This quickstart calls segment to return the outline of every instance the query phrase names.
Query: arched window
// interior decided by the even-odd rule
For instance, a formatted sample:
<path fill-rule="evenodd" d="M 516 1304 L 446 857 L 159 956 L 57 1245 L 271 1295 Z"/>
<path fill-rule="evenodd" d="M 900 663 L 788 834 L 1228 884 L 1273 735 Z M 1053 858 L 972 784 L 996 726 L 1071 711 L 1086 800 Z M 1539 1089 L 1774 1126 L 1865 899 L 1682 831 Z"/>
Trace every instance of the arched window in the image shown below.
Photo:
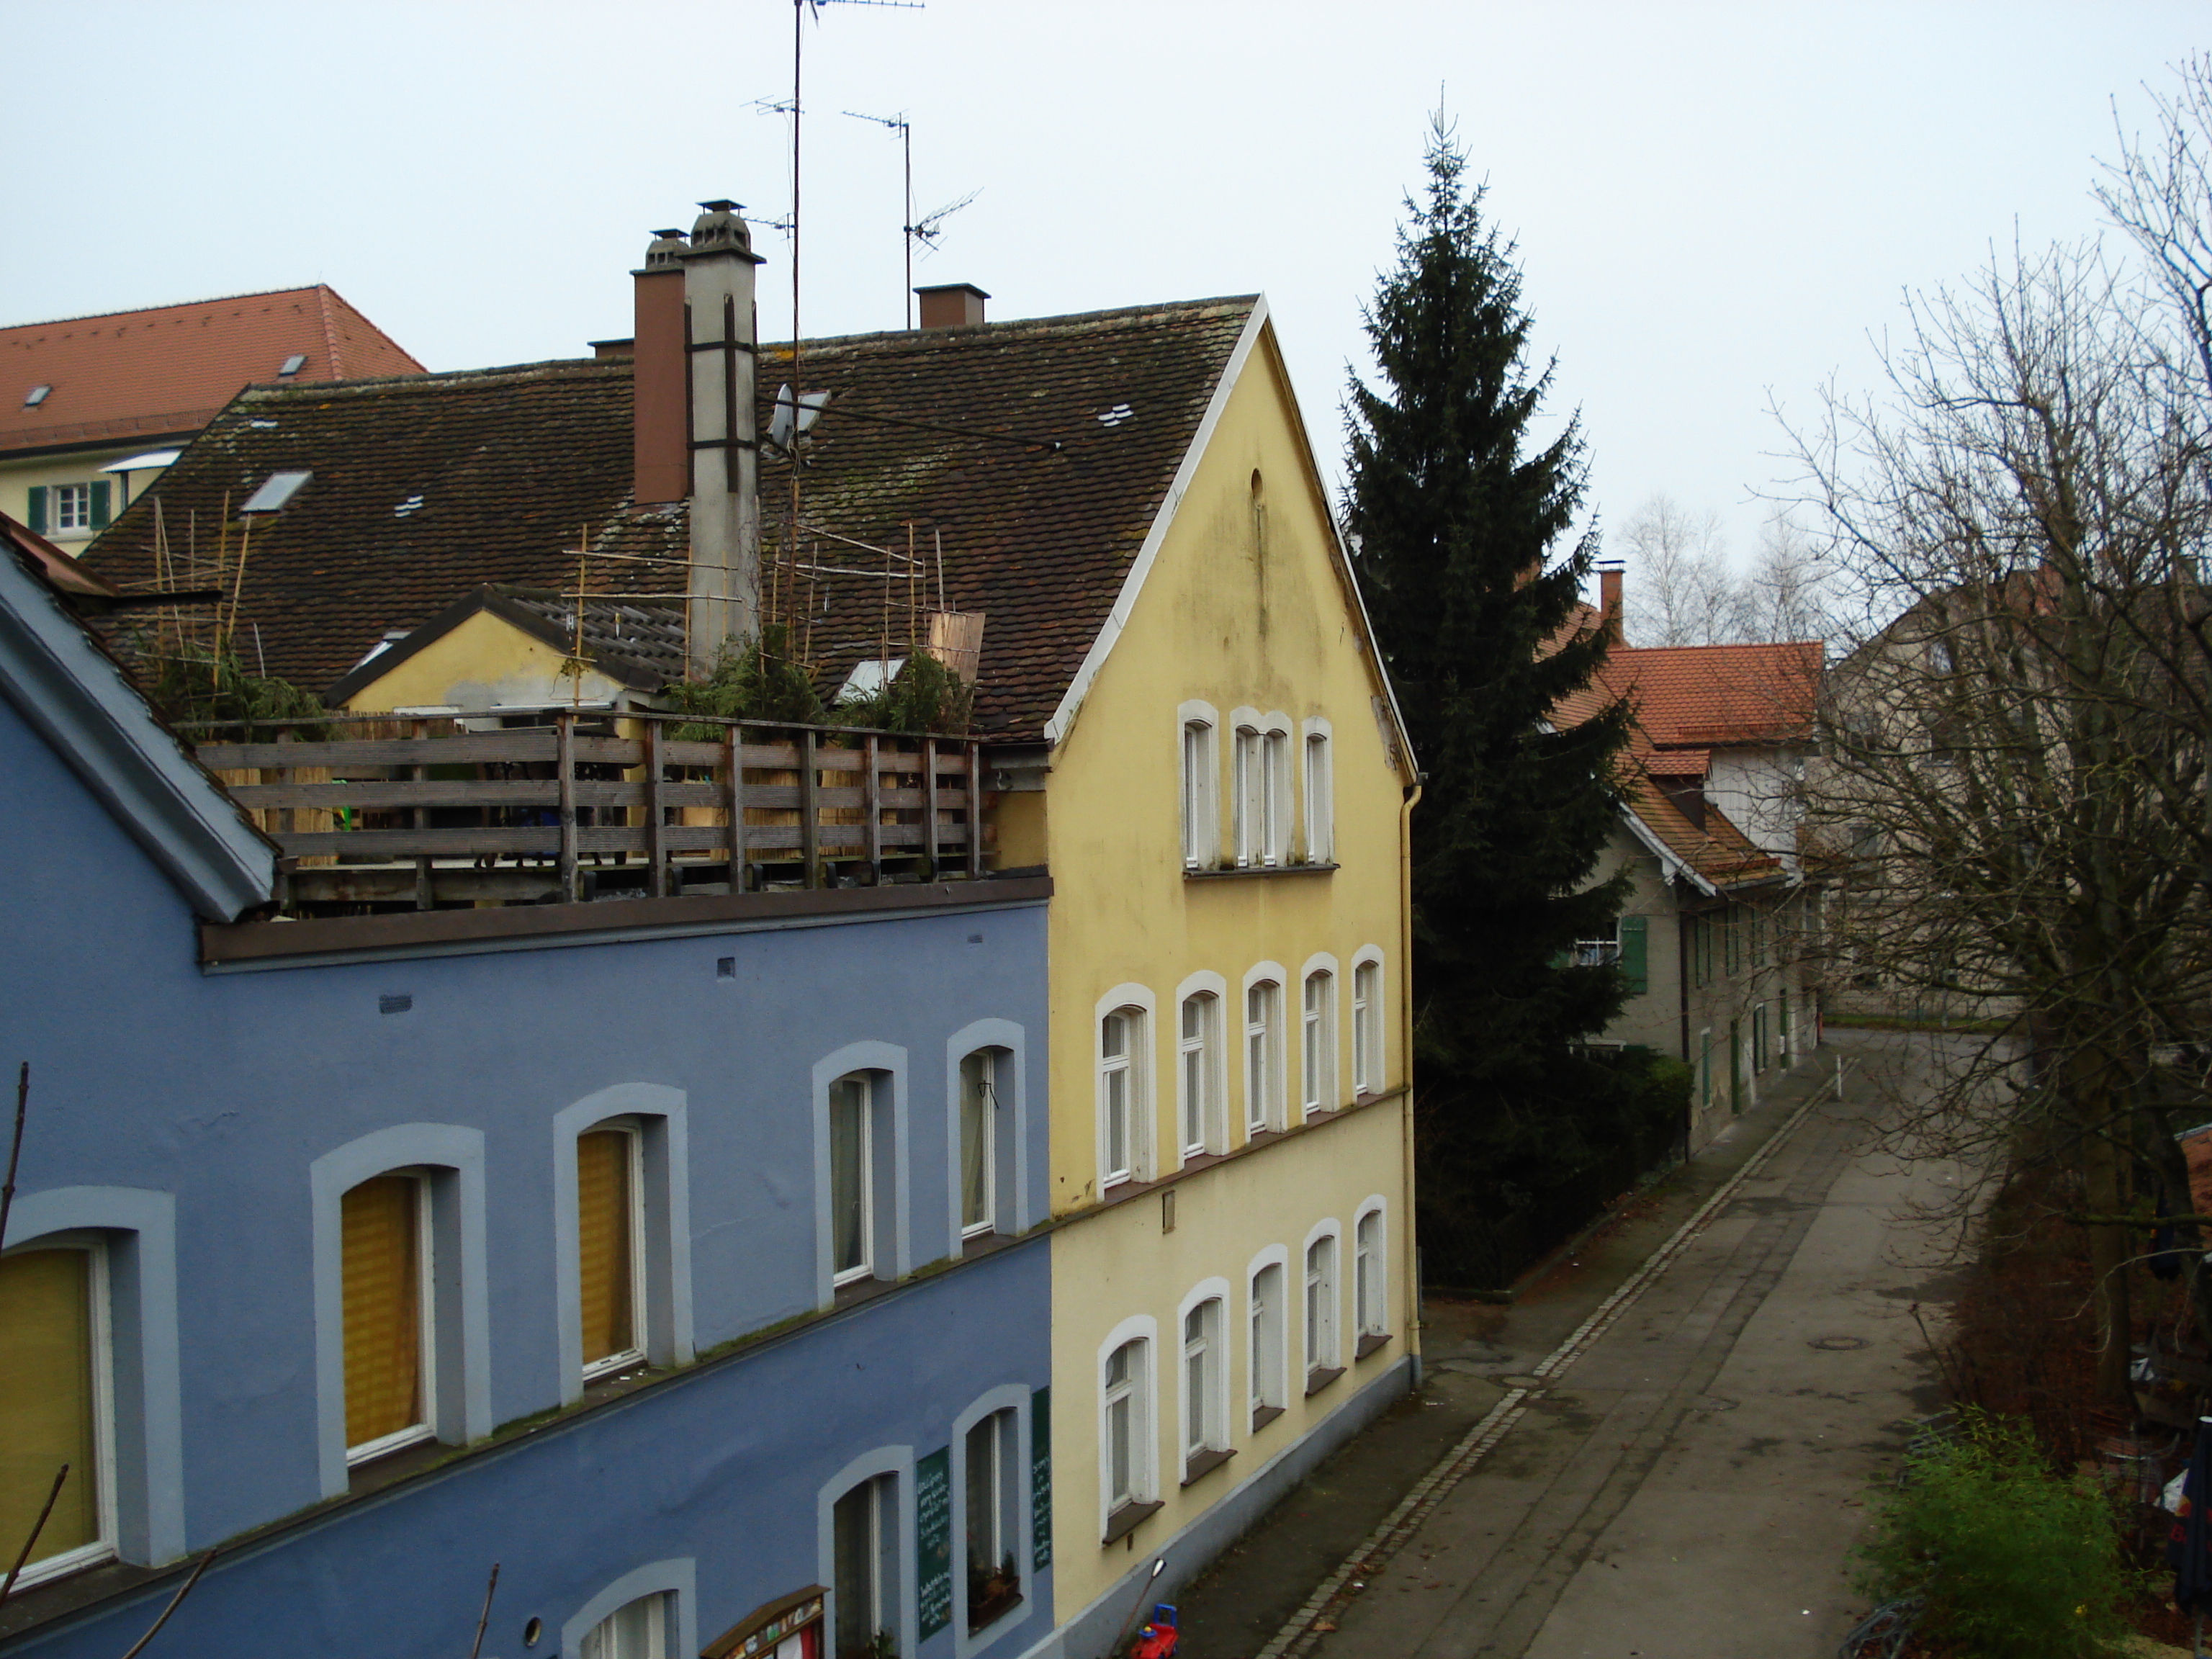
<path fill-rule="evenodd" d="M 613 1119 L 576 1137 L 580 1323 L 583 1376 L 587 1380 L 619 1371 L 645 1361 L 646 1258 L 644 1231 L 642 1135 L 635 1121 Z"/>
<path fill-rule="evenodd" d="M 1222 1351 L 1222 1302 L 1212 1297 L 1193 1306 L 1183 1315 L 1182 1358 L 1182 1448 L 1186 1481 L 1204 1471 L 1197 1467 L 1208 1455 L 1226 1449 L 1226 1425 L 1223 1419 L 1222 1383 L 1225 1376 L 1225 1356 Z"/>
<path fill-rule="evenodd" d="M 1218 764 L 1216 744 L 1216 730 L 1210 711 L 1196 705 L 1186 705 L 1181 724 L 1181 822 L 1182 857 L 1186 869 L 1210 869 L 1218 862 L 1219 842 L 1217 801 Z"/>
<path fill-rule="evenodd" d="M 1100 1022 L 1098 1076 L 1100 1185 L 1102 1189 L 1134 1178 L 1144 1160 L 1146 1015 L 1143 1007 L 1125 1005 L 1103 1015 Z"/>
<path fill-rule="evenodd" d="M 1178 1048 L 1178 1084 L 1182 1152 L 1186 1158 L 1225 1149 L 1221 1127 L 1219 1042 L 1220 999 L 1212 991 L 1198 991 L 1185 997 L 1181 1004 Z"/>
<path fill-rule="evenodd" d="M 1245 1070 L 1248 1133 L 1255 1134 L 1282 1127 L 1283 1072 L 1280 985 L 1269 978 L 1251 982 L 1245 990 Z"/>
<path fill-rule="evenodd" d="M 1308 974 L 1304 984 L 1301 1031 L 1302 1105 L 1306 1115 L 1334 1109 L 1337 1103 L 1336 1010 L 1333 974 L 1324 969 Z"/>
<path fill-rule="evenodd" d="M 1330 729 L 1328 721 L 1315 718 L 1304 721 L 1304 855 L 1309 863 L 1323 864 L 1334 862 L 1333 769 Z"/>
<path fill-rule="evenodd" d="M 114 1553 L 111 1386 L 108 1366 L 106 1252 L 96 1238 L 77 1243 L 64 1236 L 0 1257 L 0 1533 L 10 1567 L 47 1498 L 56 1472 L 66 1464 L 69 1471 L 16 1584 L 31 1585 L 106 1559 Z"/>
<path fill-rule="evenodd" d="M 436 1362 L 433 1309 L 434 1266 L 428 1179 L 419 1171 L 405 1170 L 376 1176 L 346 1190 L 340 1200 L 346 1455 L 349 1463 L 360 1462 L 434 1436 L 433 1401 Z"/>
<path fill-rule="evenodd" d="M 584 1635 L 579 1647 L 580 1659 L 668 1659 L 670 1596 L 665 1593 L 656 1593 L 637 1598 L 614 1611 Z"/>

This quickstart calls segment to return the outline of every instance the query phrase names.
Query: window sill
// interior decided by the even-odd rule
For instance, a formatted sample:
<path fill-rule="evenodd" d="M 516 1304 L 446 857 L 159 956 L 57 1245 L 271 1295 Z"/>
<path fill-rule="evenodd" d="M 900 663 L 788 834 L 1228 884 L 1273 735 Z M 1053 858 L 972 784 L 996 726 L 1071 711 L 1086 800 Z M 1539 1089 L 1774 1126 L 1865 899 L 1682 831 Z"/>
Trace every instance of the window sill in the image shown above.
<path fill-rule="evenodd" d="M 1109 1514 L 1103 1540 L 1103 1544 L 1110 1546 L 1133 1532 L 1139 1525 L 1164 1507 L 1163 1501 L 1154 1500 L 1147 1502 L 1131 1502 Z"/>
<path fill-rule="evenodd" d="M 1225 1464 L 1237 1455 L 1235 1449 L 1206 1449 L 1187 1461 L 1181 1485 L 1186 1488 Z"/>
<path fill-rule="evenodd" d="M 1344 1367 L 1317 1367 L 1309 1371 L 1304 1392 L 1308 1397 L 1311 1397 L 1331 1385 L 1345 1374 Z"/>
<path fill-rule="evenodd" d="M 968 1610 L 968 1634 L 971 1641 L 984 1637 L 990 1630 L 1022 1606 L 1024 1597 L 1017 1590 L 985 1603 L 980 1608 L 972 1607 Z"/>
<path fill-rule="evenodd" d="M 1285 1414 L 1285 1407 L 1270 1405 L 1258 1407 L 1253 1413 L 1251 1421 L 1251 1431 L 1255 1434 Z"/>
<path fill-rule="evenodd" d="M 1323 863 L 1285 864 L 1225 866 L 1209 869 L 1184 868 L 1183 877 L 1186 881 L 1201 882 L 1273 877 L 1323 875 L 1334 872 L 1342 866 L 1333 861 Z"/>
<path fill-rule="evenodd" d="M 1388 1333 L 1370 1332 L 1360 1336 L 1355 1346 L 1355 1360 L 1363 1360 L 1388 1345 L 1391 1339 Z"/>

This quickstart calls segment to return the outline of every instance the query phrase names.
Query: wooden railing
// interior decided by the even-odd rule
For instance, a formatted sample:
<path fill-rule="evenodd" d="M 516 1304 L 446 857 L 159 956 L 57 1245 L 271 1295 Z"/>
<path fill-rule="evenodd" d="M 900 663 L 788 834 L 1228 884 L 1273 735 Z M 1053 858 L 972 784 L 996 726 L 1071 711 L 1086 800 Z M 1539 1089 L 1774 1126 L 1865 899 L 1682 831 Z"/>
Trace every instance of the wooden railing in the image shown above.
<path fill-rule="evenodd" d="M 281 901 L 296 905 L 575 901 L 623 893 L 648 897 L 783 886 L 817 887 L 981 874 L 980 750 L 969 739 L 633 714 L 558 714 L 544 726 L 471 732 L 456 718 L 332 717 L 324 721 L 256 724 L 249 741 L 201 740 L 195 752 L 280 847 L 287 888 Z"/>

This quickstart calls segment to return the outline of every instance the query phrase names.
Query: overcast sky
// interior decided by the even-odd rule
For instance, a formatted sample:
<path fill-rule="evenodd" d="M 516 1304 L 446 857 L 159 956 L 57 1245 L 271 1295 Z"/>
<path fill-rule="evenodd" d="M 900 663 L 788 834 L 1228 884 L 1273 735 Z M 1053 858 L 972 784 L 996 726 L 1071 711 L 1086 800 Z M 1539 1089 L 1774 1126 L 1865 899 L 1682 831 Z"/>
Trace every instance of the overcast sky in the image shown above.
<path fill-rule="evenodd" d="M 1904 290 L 1956 280 L 2015 234 L 2030 245 L 2094 232 L 2095 159 L 2113 154 L 2113 103 L 2136 125 L 2172 62 L 2212 42 L 2204 4 L 1702 4 L 1012 3 L 1010 0 L 931 0 L 921 9 L 831 3 L 805 25 L 803 327 L 811 335 L 902 325 L 902 197 L 897 140 L 843 111 L 909 117 L 922 212 L 973 191 L 916 281 L 975 283 L 1001 319 L 1243 291 L 1267 293 L 1324 470 L 1340 478 L 1345 367 L 1364 357 L 1359 326 L 1439 100 L 1489 186 L 1487 213 L 1518 241 L 1538 346 L 1557 358 L 1555 412 L 1582 411 L 1595 509 L 1616 527 L 1654 490 L 1723 514 L 1734 550 L 1748 553 L 1780 465 L 1768 398 L 1804 411 L 1827 376 L 1863 386 Z M 789 207 L 789 126 L 753 105 L 790 96 L 793 11 L 787 0 L 246 3 L 0 0 L 12 65 L 0 199 L 11 255 L 0 267 L 0 322 L 22 322 L 325 281 L 435 369 L 581 355 L 586 340 L 629 333 L 629 281 L 653 228 L 689 223 L 700 198 L 730 195 L 764 219 Z M 789 243 L 763 231 L 762 330 L 789 330 Z"/>

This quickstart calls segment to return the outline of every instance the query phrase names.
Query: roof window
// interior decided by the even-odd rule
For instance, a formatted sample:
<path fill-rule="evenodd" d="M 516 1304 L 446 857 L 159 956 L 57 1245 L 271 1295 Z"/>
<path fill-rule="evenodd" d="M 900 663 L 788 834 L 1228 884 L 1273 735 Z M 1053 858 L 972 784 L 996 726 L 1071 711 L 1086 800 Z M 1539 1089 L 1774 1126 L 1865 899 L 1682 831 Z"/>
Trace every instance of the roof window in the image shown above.
<path fill-rule="evenodd" d="M 279 378 L 289 378 L 298 374 L 307 362 L 306 354 L 294 353 L 284 359 L 278 371 Z"/>
<path fill-rule="evenodd" d="M 896 679 L 907 659 L 902 658 L 864 659 L 856 664 L 833 701 L 837 703 L 844 703 L 880 693 Z"/>
<path fill-rule="evenodd" d="M 270 513 L 281 510 L 313 477 L 312 471 L 302 470 L 275 471 L 238 509 L 242 514 Z"/>
<path fill-rule="evenodd" d="M 27 408 L 39 406 L 46 399 L 53 388 L 51 384 L 40 384 L 32 387 L 25 396 L 22 406 Z"/>

